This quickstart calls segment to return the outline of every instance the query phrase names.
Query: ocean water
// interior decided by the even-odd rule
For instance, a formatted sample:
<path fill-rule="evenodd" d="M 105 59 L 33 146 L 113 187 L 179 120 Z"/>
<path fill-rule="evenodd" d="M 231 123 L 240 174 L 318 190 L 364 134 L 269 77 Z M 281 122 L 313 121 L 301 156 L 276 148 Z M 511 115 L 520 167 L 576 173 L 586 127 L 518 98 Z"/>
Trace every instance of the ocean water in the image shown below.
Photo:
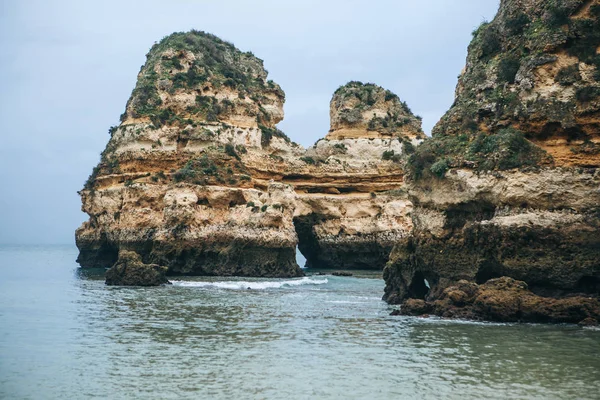
<path fill-rule="evenodd" d="M 155 288 L 133 288 L 105 287 L 101 271 L 78 270 L 74 246 L 25 247 L 7 246 L 0 248 L 0 399 L 345 399 L 600 399 L 600 329 L 567 326 L 476 323 L 388 316 L 392 308 L 380 300 L 385 283 L 378 277 L 339 277 L 315 275 L 297 279 L 180 278 L 170 286 Z"/>

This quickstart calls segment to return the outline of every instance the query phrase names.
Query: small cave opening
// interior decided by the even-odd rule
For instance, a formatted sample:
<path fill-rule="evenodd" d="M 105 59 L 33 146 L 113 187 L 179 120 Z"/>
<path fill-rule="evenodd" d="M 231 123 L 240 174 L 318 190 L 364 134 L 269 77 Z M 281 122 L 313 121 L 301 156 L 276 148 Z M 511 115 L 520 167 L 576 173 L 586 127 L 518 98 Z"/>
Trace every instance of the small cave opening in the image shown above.
<path fill-rule="evenodd" d="M 579 127 L 574 127 L 564 128 L 561 123 L 555 122 L 551 122 L 544 125 L 538 137 L 543 140 L 547 140 L 553 137 L 563 137 L 567 139 L 567 142 L 571 142 L 573 140 L 582 140 L 586 138 L 587 134 Z"/>
<path fill-rule="evenodd" d="M 507 274 L 504 271 L 503 265 L 497 262 L 489 262 L 489 261 L 481 264 L 476 274 L 475 279 L 476 284 L 485 284 L 488 280 L 501 277 Z"/>
<path fill-rule="evenodd" d="M 302 253 L 299 248 L 299 246 L 296 246 L 295 255 L 296 253 L 296 261 L 298 265 L 302 268 L 305 268 L 306 266 L 306 258 Z"/>
<path fill-rule="evenodd" d="M 422 272 L 416 272 L 409 287 L 408 286 L 408 291 L 409 297 L 417 299 L 425 299 L 430 290 L 430 283 L 425 277 Z"/>
<path fill-rule="evenodd" d="M 576 286 L 578 290 L 584 293 L 589 294 L 596 294 L 600 293 L 600 278 L 592 276 L 584 276 L 579 279 Z"/>
<path fill-rule="evenodd" d="M 319 250 L 319 243 L 313 228 L 322 219 L 319 215 L 313 214 L 305 216 L 295 217 L 293 221 L 298 238 L 298 242 L 296 254 L 297 264 L 305 268 L 312 268 L 316 267 L 315 263 L 318 258 Z"/>

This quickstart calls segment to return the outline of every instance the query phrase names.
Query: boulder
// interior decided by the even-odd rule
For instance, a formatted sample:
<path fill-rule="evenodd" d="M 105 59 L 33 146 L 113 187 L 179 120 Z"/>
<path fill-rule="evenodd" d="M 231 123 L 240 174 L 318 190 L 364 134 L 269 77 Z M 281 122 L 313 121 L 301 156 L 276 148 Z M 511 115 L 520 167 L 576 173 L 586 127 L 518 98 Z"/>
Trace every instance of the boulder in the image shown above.
<path fill-rule="evenodd" d="M 141 259 L 140 255 L 133 251 L 120 250 L 117 262 L 106 272 L 106 285 L 117 286 L 157 286 L 170 283 L 166 278 L 167 268 L 156 264 L 144 264 Z"/>

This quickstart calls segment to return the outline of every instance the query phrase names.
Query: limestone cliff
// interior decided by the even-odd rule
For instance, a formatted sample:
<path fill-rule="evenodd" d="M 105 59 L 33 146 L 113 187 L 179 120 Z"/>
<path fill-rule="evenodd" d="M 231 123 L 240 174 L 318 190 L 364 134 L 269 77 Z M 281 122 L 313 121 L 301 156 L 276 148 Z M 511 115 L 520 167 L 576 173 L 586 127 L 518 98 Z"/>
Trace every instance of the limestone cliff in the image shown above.
<path fill-rule="evenodd" d="M 410 298 L 433 302 L 446 299 L 446 289 L 463 280 L 483 285 L 489 279 L 505 276 L 523 281 L 537 295 L 559 297 L 580 294 L 597 298 L 600 292 L 600 173 L 599 128 L 600 116 L 598 47 L 600 43 L 599 1 L 574 1 L 503 0 L 496 18 L 475 31 L 469 50 L 466 67 L 459 80 L 454 104 L 434 129 L 433 138 L 425 141 L 408 160 L 407 169 L 411 179 L 406 189 L 414 205 L 412 234 L 395 247 L 385 271 L 386 287 L 385 300 L 400 304 Z M 442 302 L 428 311 L 443 315 L 445 311 Z"/>
<path fill-rule="evenodd" d="M 130 250 L 139 253 L 144 263 L 168 266 L 170 274 L 272 276 L 296 276 L 302 274 L 295 260 L 295 250 L 298 245 L 312 267 L 383 268 L 393 245 L 411 230 L 410 203 L 397 193 L 403 184 L 403 169 L 398 160 L 405 147 L 413 148 L 422 136 L 420 121 L 397 96 L 375 85 L 353 82 L 339 89 L 332 99 L 332 129 L 339 123 L 339 114 L 357 109 L 365 114 L 362 124 L 353 126 L 353 138 L 328 137 L 306 151 L 289 140 L 275 125 L 283 118 L 284 93 L 278 85 L 268 79 L 261 60 L 209 34 L 194 31 L 170 35 L 151 48 L 118 127 L 110 128 L 111 137 L 99 163 L 81 192 L 83 209 L 91 218 L 76 231 L 76 241 L 80 251 L 78 261 L 83 266 L 111 266 L 116 260 L 120 250 Z"/>
<path fill-rule="evenodd" d="M 600 57 L 598 50 L 600 43 L 600 3 L 589 0 L 502 0 L 496 19 L 489 23 L 483 23 L 473 34 L 465 68 L 459 77 L 454 104 L 433 130 L 433 136 L 493 134 L 510 127 L 523 132 L 525 137 L 548 152 L 553 158 L 556 165 L 591 167 L 597 166 L 600 154 Z"/>
<path fill-rule="evenodd" d="M 305 256 L 309 267 L 340 268 L 383 269 L 393 245 L 411 232 L 412 224 L 410 217 L 412 206 L 401 189 L 404 185 L 404 169 L 400 159 L 407 149 L 413 149 L 424 137 L 421 127 L 421 120 L 412 113 L 406 104 L 400 101 L 397 95 L 374 84 L 357 82 L 350 82 L 336 90 L 330 103 L 331 128 L 326 137 L 307 150 L 301 160 L 307 162 L 309 169 L 301 185 L 299 180 L 293 181 L 298 197 L 295 225 L 299 236 L 299 248 Z M 289 175 L 285 181 L 292 183 Z"/>
<path fill-rule="evenodd" d="M 143 262 L 168 266 L 170 274 L 298 276 L 302 273 L 295 261 L 296 234 L 292 223 L 294 196 L 291 186 L 266 180 L 245 164 L 246 157 L 268 159 L 276 153 L 294 153 L 302 150 L 274 126 L 283 116 L 284 93 L 279 86 L 268 80 L 261 60 L 250 53 L 243 53 L 230 44 L 203 32 L 192 31 L 170 35 L 151 48 L 118 127 L 110 128 L 111 137 L 98 165 L 81 192 L 84 210 L 91 218 L 76 231 L 76 242 L 80 250 L 78 261 L 83 266 L 108 266 L 116 261 L 119 250 L 134 250 L 142 256 Z"/>

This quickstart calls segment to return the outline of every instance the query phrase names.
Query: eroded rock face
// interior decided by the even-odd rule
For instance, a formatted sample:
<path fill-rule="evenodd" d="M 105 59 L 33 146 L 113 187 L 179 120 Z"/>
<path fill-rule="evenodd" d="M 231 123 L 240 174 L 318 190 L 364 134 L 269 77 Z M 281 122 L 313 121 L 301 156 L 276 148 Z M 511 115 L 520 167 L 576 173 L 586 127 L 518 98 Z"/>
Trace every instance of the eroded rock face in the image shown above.
<path fill-rule="evenodd" d="M 406 103 L 401 101 L 394 93 L 379 86 L 369 83 L 365 84 L 361 82 L 353 81 L 337 89 L 330 103 L 330 109 L 331 127 L 326 139 L 381 137 L 387 137 L 424 138 L 425 136 L 421 128 L 421 118 L 414 115 Z"/>
<path fill-rule="evenodd" d="M 119 249 L 139 252 L 143 262 L 168 266 L 170 274 L 273 276 L 300 276 L 302 272 L 294 259 L 297 239 L 292 220 L 294 193 L 290 185 L 263 180 L 262 174 L 247 166 L 253 162 L 262 163 L 275 153 L 293 154 L 302 150 L 274 126 L 282 119 L 284 95 L 278 85 L 268 80 L 261 60 L 250 53 L 243 53 L 230 44 L 203 32 L 192 32 L 169 35 L 151 49 L 139 74 L 137 83 L 118 127 L 110 128 L 111 138 L 98 165 L 81 192 L 83 209 L 91 218 L 76 231 L 76 242 L 80 250 L 78 261 L 83 266 L 108 266 L 116 260 Z"/>
<path fill-rule="evenodd" d="M 80 250 L 78 261 L 84 267 L 109 266 L 114 263 L 120 250 L 137 251 L 145 262 L 168 266 L 169 274 L 262 276 L 285 277 L 303 275 L 294 258 L 298 243 L 310 266 L 329 268 L 383 268 L 393 244 L 411 231 L 410 202 L 398 190 L 403 184 L 402 152 L 418 144 L 422 135 L 420 122 L 394 94 L 374 85 L 353 83 L 335 93 L 331 106 L 340 100 L 340 92 L 367 90 L 371 95 L 348 102 L 347 97 L 341 111 L 354 107 L 366 113 L 366 123 L 353 126 L 354 138 L 325 138 L 307 151 L 292 142 L 274 125 L 282 119 L 284 95 L 278 85 L 268 80 L 260 60 L 209 34 L 194 31 L 169 35 L 150 50 L 119 126 L 110 129 L 111 138 L 98 164 L 81 193 L 83 209 L 91 218 L 76 231 L 76 242 Z M 377 121 L 376 130 L 369 128 L 369 121 Z"/>
<path fill-rule="evenodd" d="M 496 133 L 507 126 L 524 132 L 527 138 L 548 152 L 553 158 L 556 165 L 589 167 L 598 165 L 600 154 L 600 57 L 597 50 L 600 45 L 600 3 L 596 0 L 569 0 L 551 1 L 529 0 L 503 0 L 496 18 L 492 22 L 483 24 L 473 33 L 474 37 L 470 45 L 466 66 L 459 79 L 455 103 L 433 130 L 434 135 L 447 135 L 474 134 L 478 132 Z"/>
<path fill-rule="evenodd" d="M 600 315 L 600 301 L 596 298 L 578 296 L 559 299 L 538 296 L 529 291 L 526 283 L 506 277 L 502 277 L 490 280 L 480 285 L 462 279 L 455 285 L 446 288 L 436 301 L 430 302 L 417 299 L 409 299 L 402 303 L 400 310 L 400 315 L 426 315 L 430 314 L 448 318 L 456 318 L 505 322 L 570 323 L 579 323 L 583 325 L 596 325 Z"/>
<path fill-rule="evenodd" d="M 424 135 L 421 129 L 421 122 L 395 94 L 376 85 L 351 82 L 337 89 L 330 102 L 331 129 L 328 135 L 306 151 L 300 160 L 309 164 L 309 170 L 293 182 L 297 193 L 297 200 L 294 220 L 299 239 L 299 248 L 307 260 L 307 266 L 321 268 L 372 269 L 382 269 L 387 261 L 391 250 L 395 243 L 410 234 L 412 227 L 410 215 L 412 204 L 407 198 L 404 188 L 404 167 L 402 156 L 420 143 Z"/>
<path fill-rule="evenodd" d="M 135 251 L 120 250 L 117 262 L 106 272 L 106 284 L 117 286 L 157 286 L 169 283 L 166 277 L 167 268 L 156 264 L 145 264 L 141 261 L 141 257 Z"/>
<path fill-rule="evenodd" d="M 456 102 L 434 129 L 434 136 L 418 147 L 406 166 L 410 178 L 406 188 L 409 200 L 414 204 L 412 232 L 395 246 L 385 270 L 386 287 L 384 297 L 388 302 L 439 315 L 500 320 L 578 322 L 587 316 L 578 311 L 573 318 L 554 315 L 564 308 L 586 308 L 590 298 L 597 299 L 600 294 L 600 154 L 593 149 L 597 143 L 599 110 L 592 99 L 583 100 L 580 93 L 597 90 L 598 13 L 600 6 L 597 1 L 501 1 L 499 13 L 491 23 L 482 25 L 474 34 L 467 59 L 467 66 L 459 80 Z M 484 282 L 502 276 L 526 282 L 528 294 L 509 291 L 505 299 L 516 307 L 507 318 L 477 308 L 474 296 L 465 296 L 454 289 L 463 280 L 483 291 L 493 290 Z M 523 302 L 534 302 L 547 311 L 537 316 Z M 456 308 L 456 302 L 467 304 L 466 308 Z"/>

